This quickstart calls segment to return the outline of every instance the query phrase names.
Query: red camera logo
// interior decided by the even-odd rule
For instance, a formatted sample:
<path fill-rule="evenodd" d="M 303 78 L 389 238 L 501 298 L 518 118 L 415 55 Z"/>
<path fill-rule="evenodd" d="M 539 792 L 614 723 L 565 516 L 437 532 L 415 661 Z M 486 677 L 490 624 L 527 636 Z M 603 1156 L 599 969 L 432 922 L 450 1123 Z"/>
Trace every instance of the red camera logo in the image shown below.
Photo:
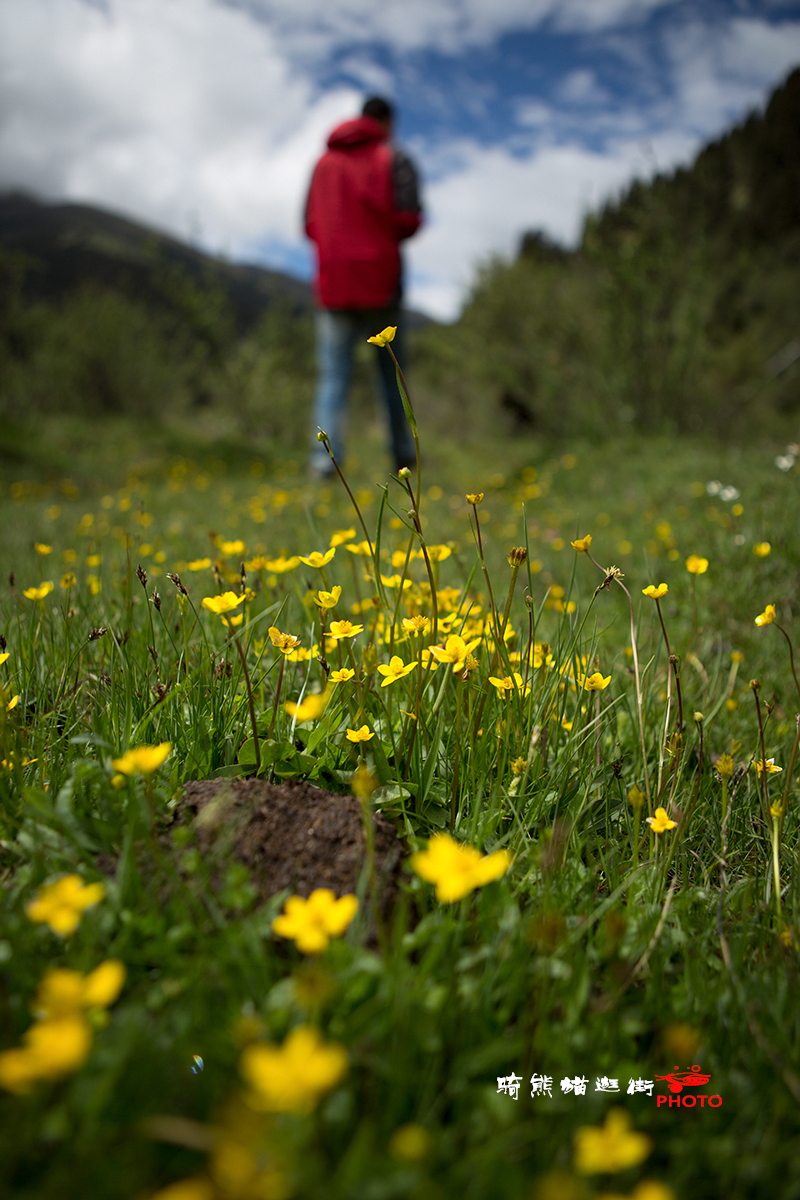
<path fill-rule="evenodd" d="M 693 1088 L 702 1087 L 709 1083 L 710 1075 L 702 1073 L 699 1065 L 695 1063 L 688 1072 L 676 1066 L 672 1073 L 660 1076 L 656 1075 L 656 1081 L 665 1082 L 673 1095 L 657 1095 L 656 1100 L 658 1108 L 667 1102 L 669 1108 L 673 1106 L 688 1108 L 696 1108 L 698 1101 L 701 1108 L 707 1106 L 716 1108 L 722 1106 L 722 1098 L 718 1095 L 710 1095 L 706 1093 L 681 1095 L 684 1088 Z"/>

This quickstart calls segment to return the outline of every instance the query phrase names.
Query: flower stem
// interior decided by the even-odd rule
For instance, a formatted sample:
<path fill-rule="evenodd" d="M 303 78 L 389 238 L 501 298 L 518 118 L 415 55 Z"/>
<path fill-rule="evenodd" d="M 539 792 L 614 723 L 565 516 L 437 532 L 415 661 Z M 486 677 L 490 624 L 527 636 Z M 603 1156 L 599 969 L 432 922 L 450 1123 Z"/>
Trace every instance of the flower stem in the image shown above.
<path fill-rule="evenodd" d="M 245 656 L 237 636 L 233 633 L 233 640 L 240 658 L 245 680 L 248 698 L 254 744 L 256 767 L 256 774 L 260 769 L 260 751 L 254 702 L 250 677 L 246 662 Z"/>
<path fill-rule="evenodd" d="M 782 920 L 781 899 L 780 870 L 779 850 L 780 840 L 779 831 L 780 817 L 773 817 L 772 824 L 772 851 L 773 881 L 775 900 L 776 914 L 779 924 Z"/>
<path fill-rule="evenodd" d="M 761 769 L 758 773 L 761 787 L 763 811 L 765 819 L 769 819 L 769 809 L 767 789 L 767 773 L 765 746 L 762 718 L 758 693 L 760 686 L 759 680 L 753 679 L 750 684 L 754 697 L 759 732 L 761 759 Z"/>

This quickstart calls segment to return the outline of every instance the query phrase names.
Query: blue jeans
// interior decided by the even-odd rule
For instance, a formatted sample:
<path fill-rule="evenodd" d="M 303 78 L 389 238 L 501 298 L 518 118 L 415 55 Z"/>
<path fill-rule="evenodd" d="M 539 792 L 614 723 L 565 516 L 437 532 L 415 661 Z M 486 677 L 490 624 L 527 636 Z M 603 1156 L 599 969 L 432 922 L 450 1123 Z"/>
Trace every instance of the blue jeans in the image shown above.
<path fill-rule="evenodd" d="M 315 395 L 312 436 L 311 468 L 327 474 L 333 468 L 326 450 L 315 438 L 319 428 L 328 434 L 337 463 L 342 464 L 344 455 L 344 430 L 347 399 L 352 373 L 354 348 L 359 337 L 366 338 L 382 331 L 386 326 L 398 324 L 398 311 L 396 306 L 384 309 L 350 310 L 318 309 L 316 315 L 316 345 L 318 377 Z M 386 348 L 374 347 L 380 375 L 381 390 L 387 410 L 392 448 L 396 466 L 413 465 L 416 460 L 414 440 L 406 418 L 396 380 L 394 364 Z M 400 327 L 391 346 L 400 364 L 405 370 L 403 338 Z"/>

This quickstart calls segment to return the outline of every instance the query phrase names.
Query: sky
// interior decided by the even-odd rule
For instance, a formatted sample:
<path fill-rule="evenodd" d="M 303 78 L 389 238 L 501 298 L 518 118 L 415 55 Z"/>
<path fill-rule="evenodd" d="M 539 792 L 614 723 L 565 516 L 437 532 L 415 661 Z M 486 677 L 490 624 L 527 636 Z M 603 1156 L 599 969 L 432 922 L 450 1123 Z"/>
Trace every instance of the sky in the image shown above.
<path fill-rule="evenodd" d="M 633 181 L 690 162 L 703 144 L 764 103 L 775 86 L 800 62 L 800 0 L 383 0 L 0 0 L 0 190 L 23 188 L 47 200 L 91 203 L 115 211 L 236 261 L 253 262 L 310 278 L 314 259 L 302 231 L 301 212 L 310 173 L 332 127 L 358 113 L 365 94 L 386 94 L 400 109 L 396 138 L 415 159 L 422 179 L 426 225 L 406 247 L 406 299 L 409 305 L 447 322 L 456 318 L 481 265 L 495 256 L 512 257 L 525 230 L 538 229 L 565 245 L 577 244 L 584 215 Z"/>

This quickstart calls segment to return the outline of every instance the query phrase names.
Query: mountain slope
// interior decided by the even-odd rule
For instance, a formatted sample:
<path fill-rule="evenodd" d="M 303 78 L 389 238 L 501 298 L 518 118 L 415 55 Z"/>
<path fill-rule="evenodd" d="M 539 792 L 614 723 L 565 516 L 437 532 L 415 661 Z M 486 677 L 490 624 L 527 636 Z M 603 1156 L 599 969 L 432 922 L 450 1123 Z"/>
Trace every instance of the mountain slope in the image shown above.
<path fill-rule="evenodd" d="M 204 254 L 183 243 L 110 212 L 81 204 L 46 204 L 20 192 L 0 195 L 0 249 L 24 254 L 30 263 L 25 275 L 25 295 L 34 299 L 61 300 L 88 282 L 116 290 L 141 301 L 171 305 L 170 292 L 179 277 L 225 294 L 240 332 L 251 327 L 270 306 L 279 303 L 300 313 L 309 311 L 313 302 L 310 285 L 284 274 L 255 266 L 233 264 Z"/>
<path fill-rule="evenodd" d="M 783 433 L 800 411 L 800 362 L 791 347 L 800 343 L 800 74 L 796 69 L 774 93 L 763 113 L 756 113 L 702 150 L 692 165 L 647 182 L 637 181 L 620 198 L 587 217 L 581 247 L 572 253 L 555 248 L 538 232 L 526 235 L 515 263 L 493 262 L 479 277 L 459 325 L 450 333 L 447 361 L 429 345 L 427 358 L 440 390 L 458 392 L 458 410 L 473 412 L 475 422 L 495 419 L 500 405 L 518 428 L 553 436 L 598 435 L 633 427 L 643 431 L 710 433 L 724 438 Z"/>

